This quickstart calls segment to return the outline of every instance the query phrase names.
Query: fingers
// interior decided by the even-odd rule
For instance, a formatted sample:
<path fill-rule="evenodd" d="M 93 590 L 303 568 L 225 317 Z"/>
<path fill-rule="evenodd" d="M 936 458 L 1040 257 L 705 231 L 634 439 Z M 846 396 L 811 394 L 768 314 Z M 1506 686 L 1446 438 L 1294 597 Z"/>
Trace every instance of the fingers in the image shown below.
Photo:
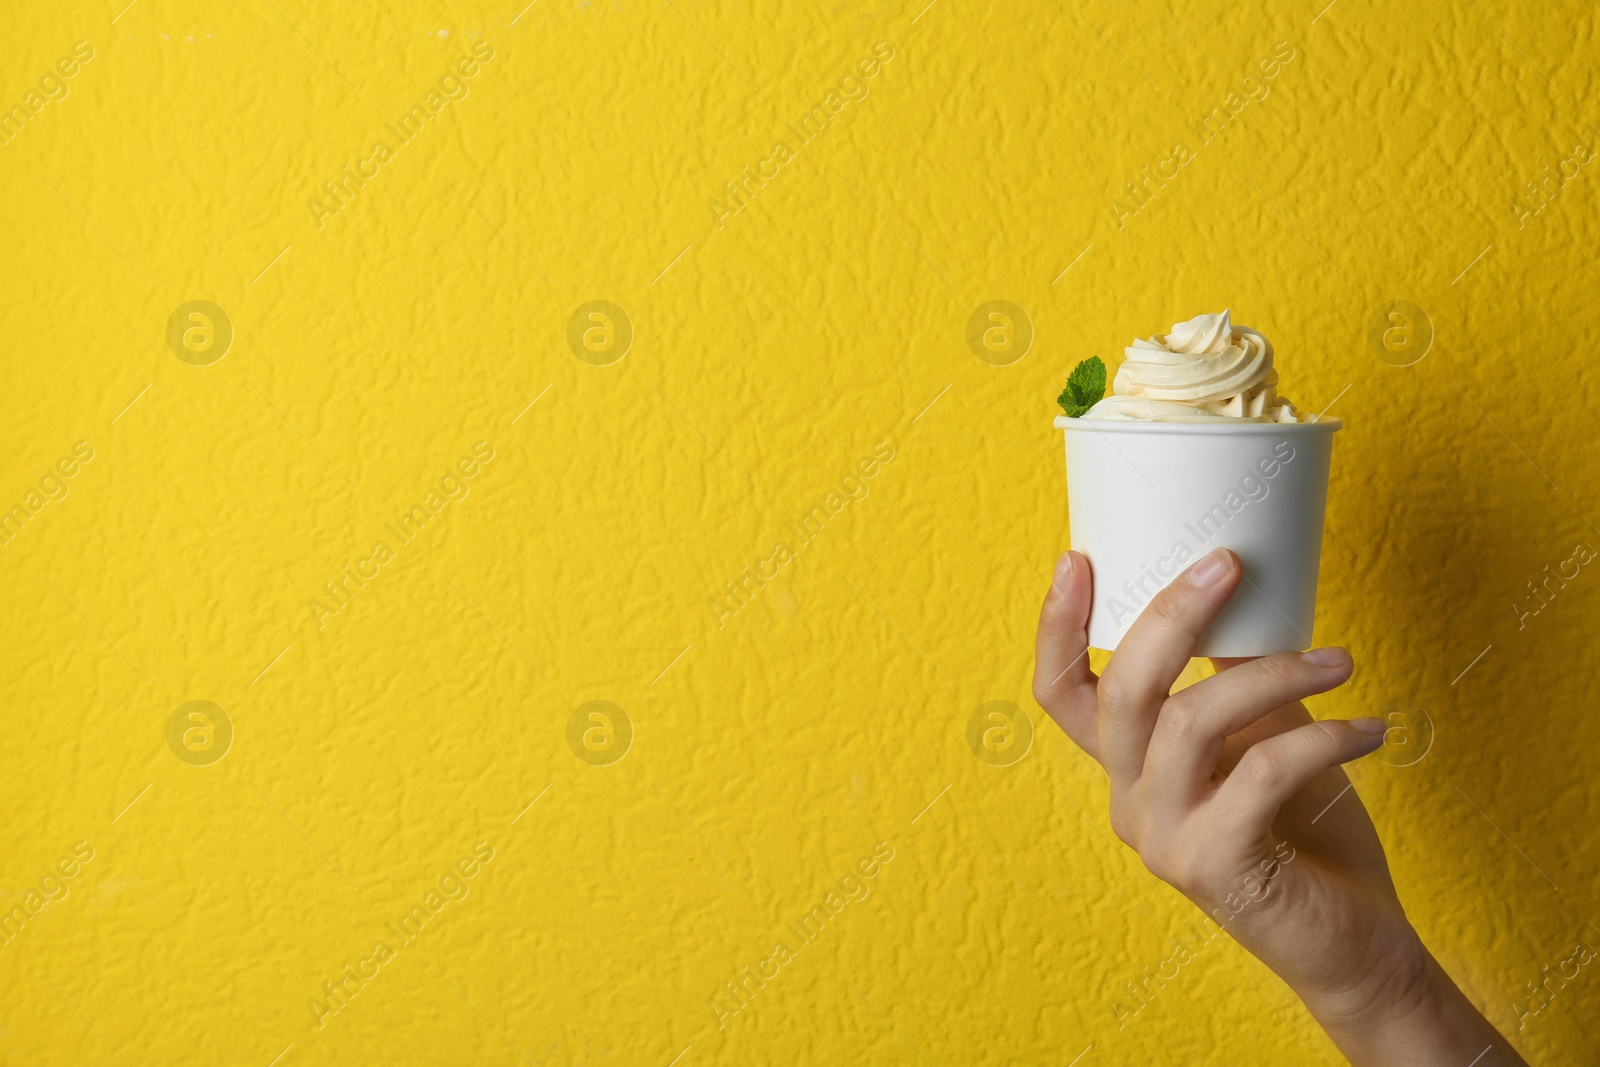
<path fill-rule="evenodd" d="M 1217 768 L 1223 774 L 1229 773 L 1241 755 L 1250 747 L 1259 741 L 1314 721 L 1302 702 L 1294 701 L 1280 707 L 1228 738 Z M 1210 658 L 1215 673 L 1219 673 L 1260 657 L 1235 657 L 1231 658 Z"/>
<path fill-rule="evenodd" d="M 1102 761 L 1112 775 L 1131 779 L 1139 775 L 1158 713 L 1171 688 L 1191 656 L 1198 637 L 1236 589 L 1242 572 L 1236 555 L 1225 549 L 1218 549 L 1206 555 L 1154 596 L 1122 639 L 1098 687 L 1103 712 L 1100 724 Z"/>
<path fill-rule="evenodd" d="M 1251 837 L 1267 835 L 1280 807 L 1324 770 L 1368 754 L 1382 746 L 1385 724 L 1380 718 L 1364 718 L 1352 720 L 1329 720 L 1314 722 L 1260 742 L 1245 752 L 1216 794 L 1214 812 L 1236 833 Z"/>
<path fill-rule="evenodd" d="M 1099 756 L 1095 678 L 1088 661 L 1087 624 L 1093 580 L 1087 559 L 1081 553 L 1067 552 L 1058 559 L 1051 586 L 1041 609 L 1037 640 L 1033 692 L 1036 700 L 1077 744 L 1098 760 Z"/>
<path fill-rule="evenodd" d="M 1282 653 L 1248 661 L 1187 688 L 1169 698 L 1160 713 L 1145 760 L 1145 776 L 1151 796 L 1175 805 L 1189 806 L 1203 798 L 1221 759 L 1228 738 L 1288 703 L 1338 687 L 1350 678 L 1354 667 L 1347 649 L 1330 648 L 1301 653 Z"/>
<path fill-rule="evenodd" d="M 1224 750 L 1216 768 L 1223 775 L 1230 773 L 1242 755 L 1258 742 L 1308 724 L 1315 721 L 1302 702 L 1294 701 L 1279 707 L 1226 739 Z"/>

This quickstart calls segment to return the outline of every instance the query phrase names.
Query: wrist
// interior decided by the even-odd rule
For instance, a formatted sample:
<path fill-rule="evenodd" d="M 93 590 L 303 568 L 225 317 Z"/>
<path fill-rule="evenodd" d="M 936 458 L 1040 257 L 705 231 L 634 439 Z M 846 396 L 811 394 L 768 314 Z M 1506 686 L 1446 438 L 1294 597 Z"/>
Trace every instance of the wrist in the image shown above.
<path fill-rule="evenodd" d="M 1439 965 L 1408 923 L 1402 931 L 1395 932 L 1356 982 L 1301 993 L 1306 1006 L 1355 1067 L 1386 1067 L 1403 1064 L 1413 1067 L 1457 1067 L 1465 1063 L 1491 1067 L 1524 1063 L 1509 1044 L 1482 1016 Z"/>
<path fill-rule="evenodd" d="M 1309 1010 L 1328 1030 L 1383 1030 L 1437 1009 L 1443 995 L 1439 979 L 1447 981 L 1413 927 L 1402 921 L 1397 928 L 1386 929 L 1377 937 L 1356 975 L 1298 991 Z"/>

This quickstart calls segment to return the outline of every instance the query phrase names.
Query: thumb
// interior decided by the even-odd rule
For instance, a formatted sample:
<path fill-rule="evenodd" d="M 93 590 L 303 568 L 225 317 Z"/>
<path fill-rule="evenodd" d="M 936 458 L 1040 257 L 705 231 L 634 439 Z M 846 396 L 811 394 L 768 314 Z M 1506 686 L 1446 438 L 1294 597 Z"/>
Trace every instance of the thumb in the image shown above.
<path fill-rule="evenodd" d="M 1099 761 L 1097 680 L 1088 662 L 1087 621 L 1091 602 L 1092 576 L 1088 560 L 1080 553 L 1068 551 L 1057 560 L 1051 585 L 1041 610 L 1037 637 L 1033 694 L 1040 705 L 1082 749 Z"/>

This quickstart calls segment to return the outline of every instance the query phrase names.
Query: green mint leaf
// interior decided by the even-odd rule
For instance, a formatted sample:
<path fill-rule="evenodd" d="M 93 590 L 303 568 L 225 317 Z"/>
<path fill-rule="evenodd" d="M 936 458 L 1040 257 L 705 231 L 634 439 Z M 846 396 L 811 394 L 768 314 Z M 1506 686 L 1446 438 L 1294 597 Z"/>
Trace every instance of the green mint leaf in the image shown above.
<path fill-rule="evenodd" d="M 1067 417 L 1080 417 L 1104 397 L 1107 383 L 1107 371 L 1104 363 L 1097 355 L 1080 362 L 1070 374 L 1065 387 L 1057 400 Z"/>

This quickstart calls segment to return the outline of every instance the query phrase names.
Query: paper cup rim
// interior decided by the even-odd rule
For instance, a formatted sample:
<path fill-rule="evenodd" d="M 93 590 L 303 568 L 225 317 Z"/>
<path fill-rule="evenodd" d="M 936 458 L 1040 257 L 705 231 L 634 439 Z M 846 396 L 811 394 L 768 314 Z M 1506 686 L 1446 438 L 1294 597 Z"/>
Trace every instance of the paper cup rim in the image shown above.
<path fill-rule="evenodd" d="M 1055 416 L 1053 426 L 1066 431 L 1081 430 L 1118 434 L 1165 434 L 1185 436 L 1271 436 L 1325 434 L 1336 432 L 1344 425 L 1338 417 L 1328 417 L 1312 422 L 1286 423 L 1256 423 L 1250 422 L 1224 423 L 1212 421 L 1196 422 L 1160 422 L 1144 420 L 1090 420 Z"/>

